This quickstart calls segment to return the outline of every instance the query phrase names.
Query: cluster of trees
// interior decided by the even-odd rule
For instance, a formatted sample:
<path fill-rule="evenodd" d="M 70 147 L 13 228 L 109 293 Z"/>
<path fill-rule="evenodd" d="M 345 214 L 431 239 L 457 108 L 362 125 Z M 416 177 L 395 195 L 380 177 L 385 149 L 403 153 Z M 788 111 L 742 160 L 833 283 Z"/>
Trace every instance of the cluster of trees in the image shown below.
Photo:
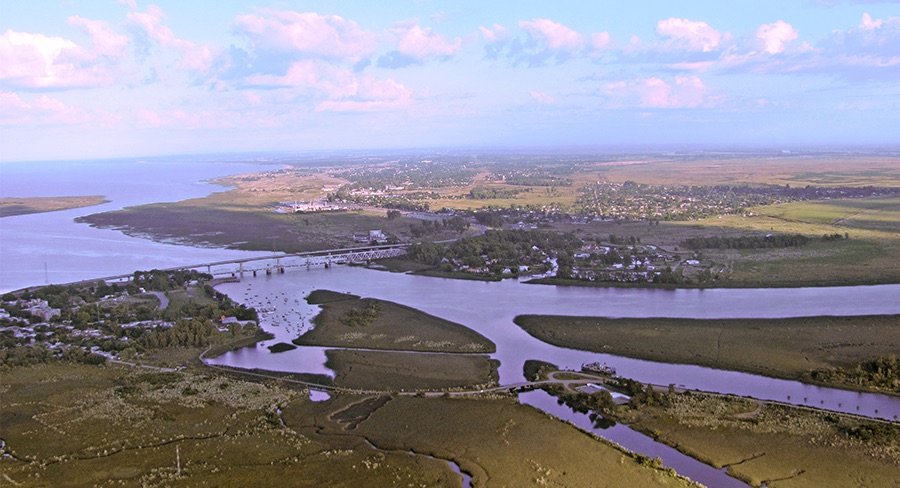
<path fill-rule="evenodd" d="M 619 236 L 615 234 L 610 234 L 608 237 L 608 243 L 615 245 L 635 245 L 641 243 L 641 238 L 633 235 L 629 236 Z"/>
<path fill-rule="evenodd" d="M 363 307 L 352 309 L 344 313 L 340 320 L 342 324 L 350 327 L 365 326 L 369 325 L 380 317 L 382 312 L 382 306 L 378 300 L 369 300 L 367 304 Z"/>
<path fill-rule="evenodd" d="M 355 167 L 351 169 L 334 173 L 353 182 L 348 189 L 362 189 L 385 190 L 391 187 L 403 187 L 407 189 L 438 188 L 470 185 L 478 172 L 460 164 L 440 161 L 436 162 L 423 162 L 419 161 L 389 166 L 371 166 Z"/>
<path fill-rule="evenodd" d="M 21 366 L 50 363 L 59 361 L 77 363 L 97 365 L 106 363 L 107 359 L 103 356 L 78 348 L 70 348 L 59 350 L 51 349 L 42 344 L 24 347 L 0 347 L 0 370 Z"/>
<path fill-rule="evenodd" d="M 825 198 L 852 198 L 893 195 L 900 194 L 899 188 L 860 187 L 834 187 L 822 188 L 810 186 L 802 188 L 774 185 L 752 185 L 674 186 L 641 184 L 631 181 L 620 183 L 597 183 L 582 187 L 577 206 L 581 212 L 598 214 L 608 217 L 635 220 L 688 220 L 723 214 L 743 214 L 749 207 L 796 201 Z"/>
<path fill-rule="evenodd" d="M 557 186 L 571 186 L 573 182 L 571 175 L 579 170 L 576 164 L 560 164 L 554 161 L 535 161 L 530 163 L 518 162 L 510 164 L 499 163 L 494 165 L 493 171 L 487 178 L 493 181 L 499 181 L 509 185 L 550 187 Z"/>
<path fill-rule="evenodd" d="M 484 199 L 491 199 L 512 198 L 516 196 L 517 194 L 530 191 L 530 189 L 525 189 L 515 188 L 515 189 L 491 187 L 477 186 L 470 190 L 468 197 L 471 199 L 483 200 Z"/>
<path fill-rule="evenodd" d="M 776 235 L 770 234 L 765 236 L 749 236 L 727 237 L 714 236 L 704 237 L 691 237 L 682 242 L 681 245 L 689 249 L 697 250 L 700 249 L 752 249 L 773 248 L 800 247 L 808 244 L 809 238 L 800 234 L 790 234 Z"/>
<path fill-rule="evenodd" d="M 166 291 L 184 287 L 187 283 L 194 282 L 204 281 L 212 279 L 212 275 L 192 270 L 186 270 L 166 271 L 154 269 L 149 271 L 134 271 L 132 284 L 145 290 L 160 291 Z"/>
<path fill-rule="evenodd" d="M 197 347 L 209 345 L 222 335 L 215 321 L 224 316 L 232 316 L 241 321 L 253 321 L 245 326 L 235 323 L 229 325 L 228 336 L 258 333 L 256 310 L 236 303 L 207 284 L 198 283 L 188 292 L 177 292 L 186 295 L 188 299 L 173 299 L 165 310 L 159 310 L 155 304 L 130 298 L 122 300 L 101 300 L 106 296 L 129 290 L 138 294 L 138 284 L 133 282 L 123 287 L 98 282 L 80 285 L 61 286 L 55 285 L 44 287 L 22 294 L 21 299 L 41 298 L 60 310 L 61 314 L 43 325 L 37 317 L 29 318 L 32 324 L 30 336 L 16 337 L 11 330 L 0 330 L 0 363 L 11 365 L 28 364 L 53 360 L 96 362 L 106 359 L 88 352 L 92 347 L 99 347 L 101 351 L 135 354 L 148 350 L 170 347 Z M 145 287 L 167 289 L 180 288 L 192 281 L 205 279 L 209 276 L 191 271 L 167 272 L 154 270 L 135 272 L 135 281 Z M 15 304 L 16 296 L 6 293 L 3 306 L 14 316 L 31 315 Z M 89 335 L 78 332 L 87 328 L 99 331 Z M 4 319 L 0 326 L 14 325 L 10 319 Z M 128 325 L 147 321 L 152 325 Z M 60 344 L 51 349 L 47 344 Z"/>
<path fill-rule="evenodd" d="M 854 368 L 817 370 L 810 373 L 812 380 L 828 383 L 835 383 L 888 391 L 895 393 L 900 393 L 900 357 L 891 355 L 860 363 Z"/>
<path fill-rule="evenodd" d="M 545 265 L 548 258 L 569 255 L 582 246 L 582 241 L 570 233 L 562 234 L 533 230 L 489 230 L 483 235 L 464 238 L 454 242 L 447 247 L 425 243 L 409 246 L 407 255 L 414 261 L 431 265 L 441 265 L 445 271 L 456 271 L 459 267 L 476 268 L 488 268 L 490 273 L 499 275 L 507 268 L 515 274 L 519 266 L 532 266 Z"/>
<path fill-rule="evenodd" d="M 423 220 L 418 224 L 410 224 L 410 232 L 413 237 L 419 238 L 438 233 L 448 231 L 453 231 L 460 235 L 470 226 L 467 220 L 459 216 L 455 216 L 449 219 L 435 220 Z"/>
<path fill-rule="evenodd" d="M 827 242 L 830 241 L 835 241 L 845 239 L 849 239 L 849 235 L 850 234 L 846 233 L 842 235 L 838 233 L 835 233 L 831 234 L 823 234 L 822 239 L 822 240 Z"/>
<path fill-rule="evenodd" d="M 431 207 L 426 201 L 420 201 L 426 198 L 421 195 L 353 195 L 342 189 L 330 194 L 326 198 L 327 201 L 333 203 L 337 202 L 352 203 L 369 206 L 407 211 L 428 211 Z M 436 198 L 440 195 L 434 194 L 430 194 L 428 198 Z"/>

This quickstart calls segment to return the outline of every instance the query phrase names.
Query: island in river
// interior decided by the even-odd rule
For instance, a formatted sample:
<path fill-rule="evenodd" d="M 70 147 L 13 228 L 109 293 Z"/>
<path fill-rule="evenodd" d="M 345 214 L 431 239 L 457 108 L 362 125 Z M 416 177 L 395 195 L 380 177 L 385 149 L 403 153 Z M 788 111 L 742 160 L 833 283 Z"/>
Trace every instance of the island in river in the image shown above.
<path fill-rule="evenodd" d="M 102 196 L 59 196 L 57 197 L 0 197 L 0 217 L 4 217 L 56 211 L 93 206 L 110 202 Z"/>

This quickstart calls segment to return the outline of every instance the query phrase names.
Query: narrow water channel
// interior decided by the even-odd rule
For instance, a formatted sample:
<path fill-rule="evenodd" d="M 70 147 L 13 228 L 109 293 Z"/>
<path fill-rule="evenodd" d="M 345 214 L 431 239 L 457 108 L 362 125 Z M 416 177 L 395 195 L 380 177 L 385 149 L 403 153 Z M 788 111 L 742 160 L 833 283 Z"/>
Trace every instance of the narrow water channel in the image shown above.
<path fill-rule="evenodd" d="M 701 462 L 628 427 L 622 424 L 618 424 L 606 429 L 595 428 L 588 415 L 576 412 L 566 405 L 560 405 L 555 398 L 541 389 L 518 394 L 520 403 L 531 405 L 560 419 L 567 421 L 580 428 L 618 444 L 626 449 L 653 458 L 660 457 L 664 466 L 673 468 L 681 475 L 710 487 L 725 488 L 749 488 L 750 485 L 728 475 L 722 471 Z"/>

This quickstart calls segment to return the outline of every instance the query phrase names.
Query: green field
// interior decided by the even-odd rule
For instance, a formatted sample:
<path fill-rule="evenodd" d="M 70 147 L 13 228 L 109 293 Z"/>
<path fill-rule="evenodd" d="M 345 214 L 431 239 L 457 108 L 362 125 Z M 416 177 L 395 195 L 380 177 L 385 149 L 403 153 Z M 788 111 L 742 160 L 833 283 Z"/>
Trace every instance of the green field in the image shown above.
<path fill-rule="evenodd" d="M 7 197 L 0 198 L 0 217 L 4 217 L 37 213 L 57 211 L 98 205 L 109 202 L 102 196 L 63 196 L 59 197 L 29 197 L 25 198 Z"/>
<path fill-rule="evenodd" d="M 412 391 L 462 389 L 479 389 L 496 386 L 498 377 L 496 371 L 497 364 L 485 355 L 442 354 L 436 353 L 413 353 L 335 349 L 326 351 L 327 360 L 326 366 L 335 371 L 334 386 L 356 390 L 393 391 Z"/>
<path fill-rule="evenodd" d="M 315 486 L 338 485 L 395 486 L 398 478 L 421 486 L 458 486 L 458 477 L 439 462 L 395 452 L 380 452 L 362 445 L 346 446 L 338 441 L 320 442 L 281 425 L 278 408 L 307 401 L 304 393 L 271 385 L 252 383 L 215 375 L 192 373 L 166 373 L 109 367 L 56 364 L 13 369 L 4 372 L 0 416 L 6 456 L 2 462 L 3 486 L 72 487 L 112 484 L 123 486 L 253 486 L 276 483 L 283 486 Z M 377 460 L 385 467 L 374 472 L 361 467 Z"/>
<path fill-rule="evenodd" d="M 322 303 L 322 311 L 314 319 L 315 327 L 294 340 L 294 344 L 339 347 L 363 347 L 371 349 L 456 353 L 487 353 L 496 351 L 496 346 L 482 335 L 466 327 L 396 303 L 381 300 L 367 299 L 330 292 L 327 299 L 322 291 L 315 291 L 311 303 Z M 365 313 L 372 309 L 372 317 L 365 317 Z M 348 320 L 355 316 L 355 321 Z"/>
<path fill-rule="evenodd" d="M 37 487 L 140 486 L 254 486 L 267 485 L 308 487 L 331 486 L 460 486 L 460 476 L 453 472 L 445 460 L 452 459 L 474 476 L 473 486 L 524 486 L 549 482 L 557 486 L 693 486 L 665 471 L 642 466 L 630 455 L 535 410 L 508 399 L 455 400 L 440 398 L 389 397 L 373 402 L 367 396 L 337 395 L 325 402 L 310 402 L 305 392 L 274 382 L 251 382 L 213 372 L 185 371 L 170 373 L 127 367 L 110 367 L 55 363 L 3 370 L 0 392 L 0 426 L 4 443 L 0 485 Z M 559 448 L 534 450 L 534 440 Z"/>
<path fill-rule="evenodd" d="M 528 406 L 521 405 L 509 398 L 450 399 L 444 398 L 393 397 L 388 401 L 368 401 L 364 409 L 357 406 L 364 398 L 342 397 L 320 404 L 296 402 L 283 411 L 287 427 L 303 432 L 315 429 L 319 435 L 359 441 L 364 439 L 382 451 L 423 454 L 453 461 L 473 477 L 473 486 L 499 487 L 542 486 L 589 487 L 659 486 L 676 487 L 696 486 L 665 471 L 640 465 L 634 457 Z"/>
<path fill-rule="evenodd" d="M 752 400 L 700 395 L 668 395 L 668 406 L 647 407 L 626 411 L 623 415 L 627 423 L 665 443 L 718 468 L 726 468 L 729 474 L 759 487 L 764 481 L 771 488 L 870 487 L 895 487 L 897 468 L 900 464 L 900 424 L 861 420 L 850 417 L 757 402 Z"/>
<path fill-rule="evenodd" d="M 594 317 L 529 316 L 517 316 L 516 323 L 531 335 L 545 342 L 558 346 L 663 362 L 691 364 L 791 379 L 808 379 L 810 371 L 837 368 L 853 370 L 860 363 L 897 354 L 900 349 L 900 316 L 818 317 L 783 319 L 618 319 Z M 897 394 L 900 390 L 889 387 L 880 391 Z M 866 386 L 840 384 L 835 386 L 857 388 Z"/>

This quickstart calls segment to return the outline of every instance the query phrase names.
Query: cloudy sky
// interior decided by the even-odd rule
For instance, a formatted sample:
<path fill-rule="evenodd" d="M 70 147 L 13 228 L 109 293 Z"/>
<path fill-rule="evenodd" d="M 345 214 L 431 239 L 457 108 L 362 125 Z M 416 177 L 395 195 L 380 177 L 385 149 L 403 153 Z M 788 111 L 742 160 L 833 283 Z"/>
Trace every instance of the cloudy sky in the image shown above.
<path fill-rule="evenodd" d="M 36 0 L 0 2 L 0 160 L 70 159 L 203 152 L 391 148 L 442 146 L 605 146 L 621 144 L 663 144 L 740 145 L 900 144 L 900 0 L 572 1 L 326 1 Z"/>

